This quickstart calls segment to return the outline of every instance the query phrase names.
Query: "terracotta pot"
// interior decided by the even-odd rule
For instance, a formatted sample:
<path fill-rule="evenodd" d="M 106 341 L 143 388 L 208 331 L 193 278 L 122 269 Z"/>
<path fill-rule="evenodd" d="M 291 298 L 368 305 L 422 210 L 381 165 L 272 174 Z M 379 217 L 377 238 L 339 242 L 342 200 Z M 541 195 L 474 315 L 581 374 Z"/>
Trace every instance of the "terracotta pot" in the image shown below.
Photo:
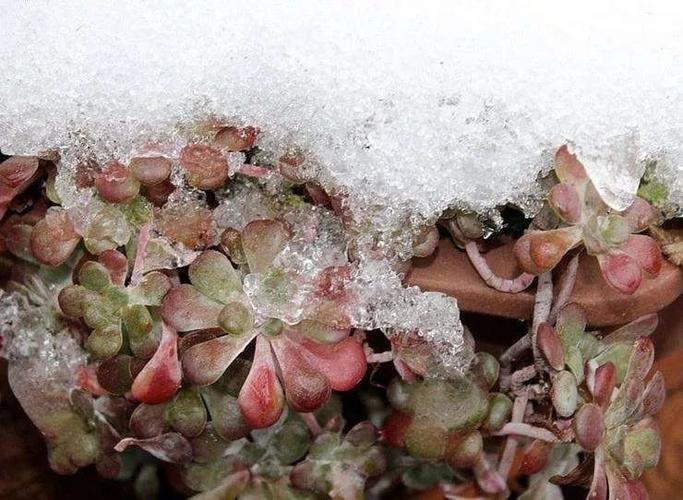
<path fill-rule="evenodd" d="M 415 259 L 407 278 L 408 284 L 417 286 L 426 291 L 437 291 L 455 297 L 462 311 L 480 313 L 509 318 L 530 319 L 533 311 L 535 286 L 516 294 L 500 292 L 486 285 L 471 264 L 466 254 L 455 247 L 449 239 L 443 238 L 433 256 L 422 259 Z M 646 314 L 658 311 L 670 304 L 683 293 L 683 271 L 666 260 L 658 276 L 651 279 L 646 278 L 634 295 L 624 295 L 606 283 L 602 276 L 595 258 L 582 254 L 576 284 L 571 299 L 585 308 L 590 326 L 598 327 L 624 324 Z M 487 252 L 485 258 L 494 272 L 505 278 L 513 278 L 521 273 L 512 251 L 512 242 Z M 557 277 L 565 270 L 562 264 L 553 273 Z"/>

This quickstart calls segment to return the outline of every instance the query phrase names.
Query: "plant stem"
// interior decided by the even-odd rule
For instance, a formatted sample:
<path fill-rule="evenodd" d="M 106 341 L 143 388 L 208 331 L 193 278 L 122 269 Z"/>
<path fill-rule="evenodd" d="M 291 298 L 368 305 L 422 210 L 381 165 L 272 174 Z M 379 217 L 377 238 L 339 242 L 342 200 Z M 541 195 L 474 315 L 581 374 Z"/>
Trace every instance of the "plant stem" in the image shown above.
<path fill-rule="evenodd" d="M 299 413 L 302 419 L 311 433 L 313 437 L 320 435 L 323 431 L 323 430 L 313 413 Z"/>
<path fill-rule="evenodd" d="M 559 288 L 555 302 L 551 310 L 547 321 L 552 324 L 554 323 L 560 310 L 569 302 L 575 286 L 576 282 L 579 264 L 579 254 L 577 253 L 569 262 L 565 271 L 560 279 Z"/>
<path fill-rule="evenodd" d="M 547 321 L 550 313 L 553 296 L 553 292 L 552 273 L 550 271 L 539 274 L 531 330 L 531 344 L 536 367 L 539 371 L 545 369 L 545 363 L 541 356 L 537 343 L 537 333 L 539 325 Z"/>
<path fill-rule="evenodd" d="M 510 435 L 523 436 L 541 440 L 547 442 L 561 442 L 559 438 L 549 430 L 540 427 L 536 427 L 529 424 L 516 422 L 512 422 L 504 425 L 502 429 L 495 433 L 493 435 L 501 436 Z"/>
<path fill-rule="evenodd" d="M 499 377 L 501 390 L 504 392 L 510 388 L 511 380 L 510 376 L 511 370 L 511 364 L 517 359 L 526 351 L 531 347 L 531 340 L 529 335 L 527 333 L 519 339 L 500 356 L 500 373 Z"/>
<path fill-rule="evenodd" d="M 382 363 L 391 361 L 394 359 L 392 351 L 387 351 L 380 353 L 368 353 L 366 356 L 368 363 Z"/>
<path fill-rule="evenodd" d="M 518 445 L 518 438 L 514 435 L 509 435 L 505 444 L 498 467 L 498 471 L 503 478 L 507 479 L 515 456 Z M 511 423 L 521 423 L 524 417 L 524 416 L 528 399 L 528 394 L 522 394 L 515 399 L 512 412 Z"/>
<path fill-rule="evenodd" d="M 464 246 L 467 254 L 473 266 L 483 280 L 491 287 L 502 292 L 509 293 L 517 293 L 524 290 L 529 287 L 534 280 L 535 276 L 528 273 L 522 273 L 517 278 L 511 279 L 507 279 L 496 275 L 491 269 L 485 259 L 480 253 L 475 241 L 468 241 Z"/>

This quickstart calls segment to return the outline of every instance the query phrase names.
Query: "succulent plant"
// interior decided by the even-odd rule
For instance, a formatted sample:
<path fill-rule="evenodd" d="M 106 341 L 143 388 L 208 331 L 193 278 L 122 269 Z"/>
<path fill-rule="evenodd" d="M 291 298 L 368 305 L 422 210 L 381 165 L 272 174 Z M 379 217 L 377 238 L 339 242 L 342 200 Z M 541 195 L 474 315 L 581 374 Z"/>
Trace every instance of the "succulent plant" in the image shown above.
<path fill-rule="evenodd" d="M 555 155 L 554 171 L 560 182 L 551 188 L 547 202 L 563 223 L 561 228 L 544 231 L 529 231 L 515 243 L 515 253 L 523 270 L 532 274 L 539 274 L 553 269 L 568 251 L 582 244 L 590 255 L 596 256 L 603 275 L 608 283 L 623 293 L 632 294 L 641 284 L 643 272 L 654 277 L 658 274 L 662 263 L 661 251 L 656 241 L 647 235 L 635 234 L 644 230 L 655 218 L 654 209 L 644 199 L 636 197 L 631 206 L 623 212 L 614 212 L 603 202 L 580 161 L 563 145 Z"/>
<path fill-rule="evenodd" d="M 436 250 L 440 235 L 432 220 L 404 235 L 369 231 L 370 221 L 357 219 L 344 193 L 324 191 L 313 159 L 298 149 L 275 154 L 257 149 L 258 128 L 232 126 L 214 118 L 189 129 L 187 141 L 168 150 L 149 144 L 127 159 L 50 161 L 31 157 L 13 157 L 0 165 L 0 355 L 7 358 L 10 386 L 30 418 L 45 436 L 51 468 L 66 474 L 93 463 L 102 477 L 133 482 L 142 498 L 161 494 L 161 479 L 198 499 L 232 498 L 339 499 L 402 497 L 435 488 L 448 498 L 498 498 L 510 491 L 527 500 L 557 496 L 564 484 L 590 484 L 592 498 L 642 498 L 641 472 L 656 463 L 661 442 L 653 417 L 665 397 L 661 374 L 650 375 L 657 315 L 646 315 L 605 335 L 588 329 L 585 311 L 569 301 L 572 287 L 562 283 L 554 296 L 550 271 L 569 251 L 581 245 L 598 258 L 606 280 L 623 292 L 632 293 L 641 281 L 641 270 L 656 275 L 662 260 L 658 245 L 648 236 L 637 234 L 654 221 L 654 209 L 640 198 L 626 212 L 612 212 L 602 201 L 580 162 L 563 147 L 556 153 L 555 173 L 560 182 L 549 191 L 548 204 L 561 220 L 561 227 L 525 233 L 516 243 L 515 252 L 526 272 L 513 280 L 495 276 L 480 253 L 482 239 L 493 233 L 472 213 L 449 211 L 440 222 L 466 252 L 486 283 L 505 292 L 521 292 L 540 274 L 530 331 L 499 357 L 475 350 L 474 338 L 459 320 L 452 300 L 403 287 L 400 276 L 410 268 L 403 256 L 427 257 Z M 651 227 L 675 262 L 678 248 L 670 233 Z M 420 317 L 392 323 L 404 310 L 382 303 L 395 301 Z M 433 304 L 445 300 L 450 306 L 430 323 Z M 573 258 L 568 267 L 570 286 L 579 262 Z M 378 363 L 366 378 L 367 363 Z"/>
<path fill-rule="evenodd" d="M 594 468 L 589 498 L 641 498 L 644 494 L 644 486 L 638 480 L 644 470 L 657 464 L 661 446 L 658 430 L 653 418 L 664 402 L 665 388 L 662 374 L 657 372 L 648 381 L 648 374 L 653 364 L 654 354 L 652 343 L 647 337 L 640 337 L 633 343 L 625 375 L 620 381 L 615 364 L 610 361 L 603 363 L 593 360 L 588 365 L 587 384 L 591 398 L 580 406 L 573 420 L 573 428 L 577 443 L 587 452 L 593 453 Z"/>

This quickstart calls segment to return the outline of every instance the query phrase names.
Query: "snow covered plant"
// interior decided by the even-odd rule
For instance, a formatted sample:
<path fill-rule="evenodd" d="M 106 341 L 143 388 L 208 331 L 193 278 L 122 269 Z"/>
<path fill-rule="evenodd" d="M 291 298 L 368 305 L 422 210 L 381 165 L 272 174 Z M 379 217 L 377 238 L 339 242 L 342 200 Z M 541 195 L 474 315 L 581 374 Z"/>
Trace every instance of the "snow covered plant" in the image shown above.
<path fill-rule="evenodd" d="M 656 241 L 639 233 L 655 220 L 655 210 L 640 198 L 625 212 L 613 213 L 601 200 L 578 160 L 562 147 L 555 157 L 555 183 L 547 202 L 558 216 L 557 227 L 528 230 L 514 245 L 525 274 L 515 280 L 503 280 L 492 274 L 477 246 L 485 231 L 474 215 L 461 214 L 445 223 L 489 285 L 508 292 L 522 291 L 538 275 L 534 315 L 527 333 L 499 356 L 475 350 L 475 335 L 462 325 L 453 299 L 402 285 L 407 263 L 375 233 L 365 231 L 340 192 L 325 188 L 301 150 L 267 154 L 258 148 L 259 129 L 210 123 L 174 147 L 149 146 L 144 152 L 112 160 L 12 157 L 0 164 L 0 352 L 7 360 L 11 390 L 47 442 L 50 466 L 64 475 L 93 464 L 104 478 L 133 482 L 140 496 L 151 499 L 162 480 L 182 494 L 206 499 L 261 498 L 403 498 L 427 489 L 446 498 L 495 498 L 512 493 L 526 499 L 556 498 L 564 484 L 587 485 L 593 498 L 643 498 L 642 472 L 657 463 L 661 442 L 653 418 L 664 400 L 662 375 L 650 376 L 656 315 L 648 315 L 605 335 L 587 329 L 586 312 L 569 301 L 579 259 L 573 255 L 555 295 L 550 272 L 570 250 L 581 245 L 599 260 L 605 279 L 623 293 L 634 293 L 643 271 L 655 275 L 663 262 Z M 436 250 L 440 235 L 433 222 L 405 239 L 412 255 L 426 257 Z"/>

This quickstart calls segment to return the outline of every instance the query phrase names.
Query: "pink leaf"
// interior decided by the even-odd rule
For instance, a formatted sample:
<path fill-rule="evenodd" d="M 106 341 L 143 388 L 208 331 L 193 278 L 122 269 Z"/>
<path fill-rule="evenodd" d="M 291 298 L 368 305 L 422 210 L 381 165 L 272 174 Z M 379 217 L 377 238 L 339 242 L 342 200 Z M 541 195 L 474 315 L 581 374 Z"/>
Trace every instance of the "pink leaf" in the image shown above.
<path fill-rule="evenodd" d="M 136 157 L 131 159 L 129 163 L 129 168 L 134 177 L 141 183 L 146 186 L 152 186 L 160 184 L 170 176 L 172 164 L 169 159 L 159 156 L 153 157 Z"/>
<path fill-rule="evenodd" d="M 122 253 L 112 249 L 113 250 L 106 250 L 98 256 L 98 261 L 107 268 L 111 277 L 112 281 L 116 286 L 120 287 L 124 286 L 128 268 L 128 260 Z"/>
<path fill-rule="evenodd" d="M 140 184 L 125 166 L 119 162 L 115 161 L 105 165 L 101 172 L 96 175 L 94 183 L 98 192 L 103 199 L 111 203 L 125 203 L 134 199 L 137 195 L 140 188 Z"/>
<path fill-rule="evenodd" d="M 653 207 L 646 201 L 642 198 L 636 197 L 630 207 L 621 214 L 627 222 L 632 232 L 639 232 L 645 229 L 653 221 L 655 214 Z"/>
<path fill-rule="evenodd" d="M 607 407 L 616 384 L 616 367 L 612 362 L 608 362 L 597 367 L 594 374 L 590 379 L 589 388 L 596 403 L 603 409 Z"/>
<path fill-rule="evenodd" d="M 194 345 L 186 350 L 182 359 L 183 372 L 189 383 L 202 386 L 211 384 L 219 378 L 258 333 L 258 330 L 252 330 L 247 333 L 239 335 L 229 334 L 204 342 Z"/>
<path fill-rule="evenodd" d="M 60 209 L 52 209 L 46 213 L 45 217 L 34 226 L 31 236 L 31 250 L 34 257 L 40 262 L 46 265 L 53 266 L 58 266 L 65 262 L 74 251 L 80 240 L 80 235 L 77 234 L 70 219 L 65 211 Z"/>
<path fill-rule="evenodd" d="M 573 425 L 577 443 L 584 449 L 588 451 L 594 451 L 600 444 L 602 440 L 605 428 L 602 409 L 594 403 L 587 403 L 580 408 L 575 415 Z"/>
<path fill-rule="evenodd" d="M 642 278 L 641 268 L 637 261 L 625 254 L 621 253 L 612 253 L 606 254 L 598 255 L 598 261 L 603 275 L 607 282 L 622 293 L 632 295 L 640 285 Z"/>
<path fill-rule="evenodd" d="M 568 251 L 581 241 L 581 231 L 574 227 L 546 231 L 532 231 L 525 234 L 517 241 L 514 247 L 514 252 L 522 269 L 526 272 L 533 274 L 539 274 L 553 269 L 561 260 Z"/>
<path fill-rule="evenodd" d="M 180 153 L 180 162 L 186 173 L 188 182 L 192 186 L 198 189 L 205 190 L 210 190 L 222 187 L 228 178 L 229 170 L 227 161 L 220 152 L 215 149 L 205 145 L 196 144 L 183 147 Z"/>
<path fill-rule="evenodd" d="M 655 276 L 659 274 L 663 261 L 661 249 L 658 243 L 651 237 L 644 235 L 631 235 L 627 241 L 619 249 L 638 262 L 639 265 L 650 275 Z"/>
<path fill-rule="evenodd" d="M 346 391 L 355 387 L 365 375 L 367 368 L 366 356 L 361 345 L 352 338 L 347 338 L 336 344 L 323 344 L 308 340 L 300 340 L 300 346 L 310 353 L 309 359 L 314 366 L 328 378 L 331 388 L 337 391 Z"/>
<path fill-rule="evenodd" d="M 581 207 L 579 197 L 575 188 L 571 185 L 567 183 L 559 183 L 550 190 L 548 197 L 548 201 L 551 207 L 563 220 L 569 224 L 575 224 L 579 222 L 581 218 Z"/>
<path fill-rule="evenodd" d="M 218 317 L 223 305 L 208 298 L 191 285 L 187 284 L 183 284 L 170 290 L 163 299 L 161 307 L 161 315 L 167 323 L 180 332 L 218 327 Z"/>
<path fill-rule="evenodd" d="M 583 164 L 576 158 L 576 155 L 570 153 L 566 145 L 562 145 L 556 153 L 554 168 L 556 175 L 561 182 L 565 182 L 574 186 L 580 186 L 586 184 L 589 180 Z"/>
<path fill-rule="evenodd" d="M 131 391 L 134 398 L 145 403 L 154 404 L 165 402 L 172 398 L 180 386 L 182 374 L 177 352 L 177 334 L 175 330 L 164 322 L 162 322 L 162 337 L 158 349 L 134 380 Z"/>
<path fill-rule="evenodd" d="M 273 425 L 281 416 L 284 405 L 284 394 L 276 373 L 274 361 L 269 342 L 261 335 L 256 338 L 256 347 L 252 366 L 239 394 L 238 401 L 241 412 L 248 425 L 253 428 L 264 428 Z"/>
<path fill-rule="evenodd" d="M 643 394 L 642 405 L 642 410 L 645 415 L 655 415 L 663 406 L 666 395 L 666 390 L 664 378 L 661 372 L 657 371 L 647 385 Z"/>
<path fill-rule="evenodd" d="M 130 446 L 137 446 L 149 453 L 160 460 L 172 463 L 184 464 L 189 463 L 192 459 L 192 447 L 188 440 L 179 433 L 167 433 L 155 437 L 146 439 L 124 438 L 115 445 L 115 451 L 122 452 Z"/>
<path fill-rule="evenodd" d="M 285 335 L 280 335 L 271 341 L 281 372 L 284 384 L 286 398 L 290 406 L 296 411 L 307 413 L 314 411 L 327 402 L 331 394 L 330 382 L 327 378 L 305 355 L 298 344 L 294 342 Z"/>
<path fill-rule="evenodd" d="M 565 362 L 563 346 L 555 329 L 550 325 L 546 323 L 542 323 L 538 328 L 537 335 L 537 344 L 540 350 L 552 368 L 556 370 L 561 370 L 564 366 Z"/>
<path fill-rule="evenodd" d="M 632 379 L 641 380 L 645 379 L 653 364 L 654 360 L 654 348 L 652 340 L 648 337 L 641 337 L 635 341 L 629 361 L 629 363 L 625 380 Z"/>
<path fill-rule="evenodd" d="M 165 416 L 166 404 L 161 404 L 149 405 L 141 402 L 132 413 L 129 420 L 129 427 L 135 436 L 142 439 L 149 439 L 161 435 L 166 431 L 168 427 L 165 420 Z"/>
<path fill-rule="evenodd" d="M 249 266 L 251 273 L 260 273 L 270 266 L 275 257 L 282 251 L 291 237 L 291 232 L 283 222 L 277 220 L 267 219 L 262 219 L 249 222 L 242 232 L 242 244 Z"/>

